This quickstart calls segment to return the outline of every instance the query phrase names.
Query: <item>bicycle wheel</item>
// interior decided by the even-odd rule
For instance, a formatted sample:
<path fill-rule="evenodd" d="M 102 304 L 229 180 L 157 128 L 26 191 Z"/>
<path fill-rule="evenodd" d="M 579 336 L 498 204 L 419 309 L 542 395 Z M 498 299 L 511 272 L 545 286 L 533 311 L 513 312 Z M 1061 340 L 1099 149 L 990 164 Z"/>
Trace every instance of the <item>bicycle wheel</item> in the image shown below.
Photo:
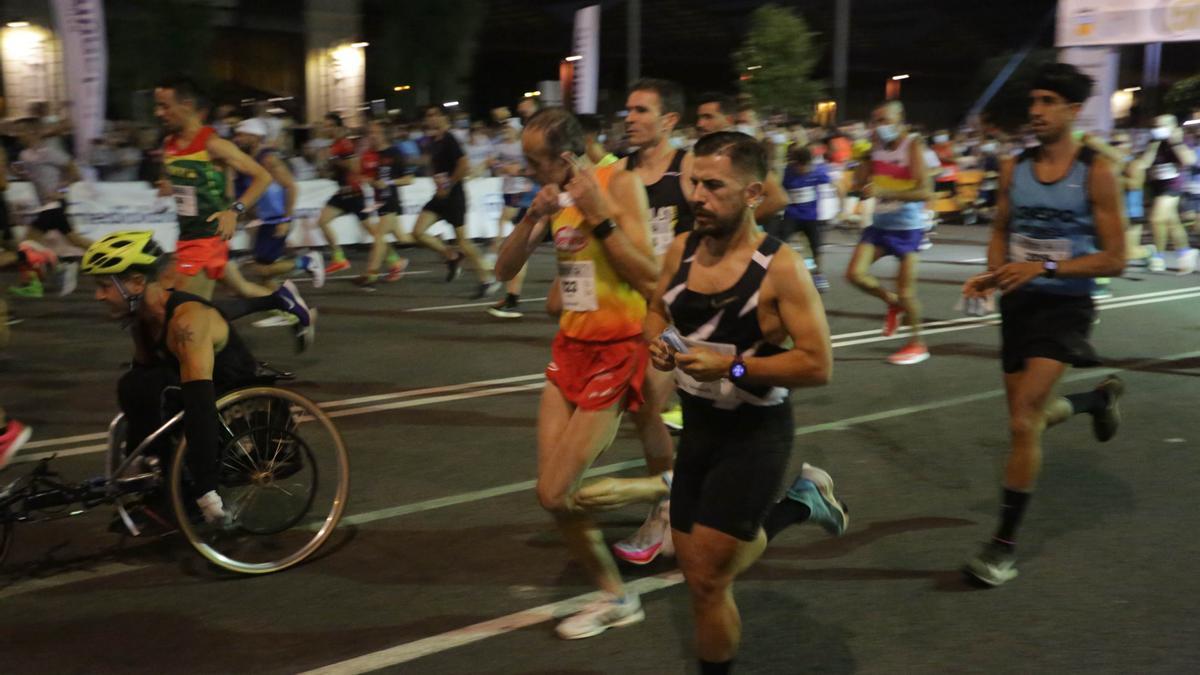
<path fill-rule="evenodd" d="M 224 528 L 201 523 L 186 469 L 187 442 L 180 442 L 171 469 L 171 496 L 180 527 L 190 543 L 204 558 L 224 569 L 251 575 L 280 571 L 307 559 L 327 541 L 343 515 L 349 490 L 349 459 L 343 440 L 328 416 L 313 402 L 297 393 L 273 387 L 254 387 L 231 392 L 218 401 L 220 474 L 218 491 L 231 520 Z"/>

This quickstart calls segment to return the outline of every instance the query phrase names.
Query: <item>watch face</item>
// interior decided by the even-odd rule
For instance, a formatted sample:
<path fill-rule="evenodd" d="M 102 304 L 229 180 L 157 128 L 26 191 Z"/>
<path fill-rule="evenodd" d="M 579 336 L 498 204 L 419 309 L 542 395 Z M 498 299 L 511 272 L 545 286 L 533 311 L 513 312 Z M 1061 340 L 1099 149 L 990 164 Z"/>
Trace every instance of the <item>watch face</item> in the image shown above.
<path fill-rule="evenodd" d="M 746 371 L 745 364 L 737 363 L 732 366 L 731 371 L 731 376 L 735 379 L 740 378 L 744 376 Z"/>

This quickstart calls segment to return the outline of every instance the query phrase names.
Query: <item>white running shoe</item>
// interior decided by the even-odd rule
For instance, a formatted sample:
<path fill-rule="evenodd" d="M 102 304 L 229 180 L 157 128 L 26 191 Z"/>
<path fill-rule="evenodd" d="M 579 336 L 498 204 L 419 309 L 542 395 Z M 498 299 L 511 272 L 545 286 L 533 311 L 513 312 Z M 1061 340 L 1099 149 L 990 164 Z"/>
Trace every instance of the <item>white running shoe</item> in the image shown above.
<path fill-rule="evenodd" d="M 308 259 L 308 266 L 306 270 L 312 277 L 314 288 L 321 288 L 325 283 L 326 274 L 324 258 L 320 251 L 311 251 L 303 255 Z"/>
<path fill-rule="evenodd" d="M 290 326 L 299 322 L 298 318 L 293 315 L 281 310 L 273 310 L 268 317 L 254 321 L 251 325 L 257 328 L 265 328 Z"/>
<path fill-rule="evenodd" d="M 1200 257 L 1200 252 L 1195 248 L 1188 248 L 1177 253 L 1177 275 L 1187 275 L 1196 271 L 1198 257 Z"/>
<path fill-rule="evenodd" d="M 1166 271 L 1166 266 L 1165 261 L 1161 254 L 1156 253 L 1151 255 L 1148 265 L 1149 272 L 1161 273 Z"/>
<path fill-rule="evenodd" d="M 623 561 L 637 565 L 647 565 L 660 555 L 673 556 L 674 552 L 669 518 L 670 502 L 669 498 L 662 498 L 652 509 L 639 529 L 630 537 L 613 544 L 612 549 L 615 556 Z"/>
<path fill-rule="evenodd" d="M 227 519 L 227 515 L 223 507 L 222 497 L 214 490 L 210 490 L 202 496 L 196 500 L 204 519 L 205 523 L 210 524 L 224 523 Z"/>
<path fill-rule="evenodd" d="M 587 605 L 579 612 L 560 622 L 556 628 L 556 632 L 561 639 L 580 639 L 595 636 L 610 628 L 630 625 L 644 620 L 645 616 L 639 598 L 636 594 L 627 592 L 623 599 L 607 594 L 603 598 Z"/>

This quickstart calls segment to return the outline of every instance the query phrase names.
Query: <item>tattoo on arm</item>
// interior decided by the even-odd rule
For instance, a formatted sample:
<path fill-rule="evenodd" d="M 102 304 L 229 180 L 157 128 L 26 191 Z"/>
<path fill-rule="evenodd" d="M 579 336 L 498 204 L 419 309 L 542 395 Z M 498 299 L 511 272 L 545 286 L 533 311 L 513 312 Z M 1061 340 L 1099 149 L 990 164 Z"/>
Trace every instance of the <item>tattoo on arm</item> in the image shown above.
<path fill-rule="evenodd" d="M 182 326 L 176 329 L 174 337 L 175 346 L 177 350 L 184 350 L 192 343 L 194 335 L 193 331 L 188 326 Z"/>

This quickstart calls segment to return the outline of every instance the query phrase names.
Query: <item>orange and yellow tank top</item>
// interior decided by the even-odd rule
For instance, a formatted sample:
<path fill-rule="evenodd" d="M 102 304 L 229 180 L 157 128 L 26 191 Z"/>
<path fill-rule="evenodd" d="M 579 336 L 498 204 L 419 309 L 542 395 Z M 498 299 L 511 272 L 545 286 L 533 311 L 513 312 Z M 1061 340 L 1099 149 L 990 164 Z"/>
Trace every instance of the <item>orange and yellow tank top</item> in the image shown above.
<path fill-rule="evenodd" d="M 592 236 L 578 208 L 570 206 L 559 213 L 552 222 L 552 231 L 558 263 L 558 275 L 563 304 L 559 325 L 562 334 L 573 339 L 598 342 L 620 340 L 641 334 L 647 308 L 644 297 L 619 276 L 608 260 L 601 242 Z M 601 189 L 606 190 L 616 169 L 610 166 L 595 170 Z"/>

